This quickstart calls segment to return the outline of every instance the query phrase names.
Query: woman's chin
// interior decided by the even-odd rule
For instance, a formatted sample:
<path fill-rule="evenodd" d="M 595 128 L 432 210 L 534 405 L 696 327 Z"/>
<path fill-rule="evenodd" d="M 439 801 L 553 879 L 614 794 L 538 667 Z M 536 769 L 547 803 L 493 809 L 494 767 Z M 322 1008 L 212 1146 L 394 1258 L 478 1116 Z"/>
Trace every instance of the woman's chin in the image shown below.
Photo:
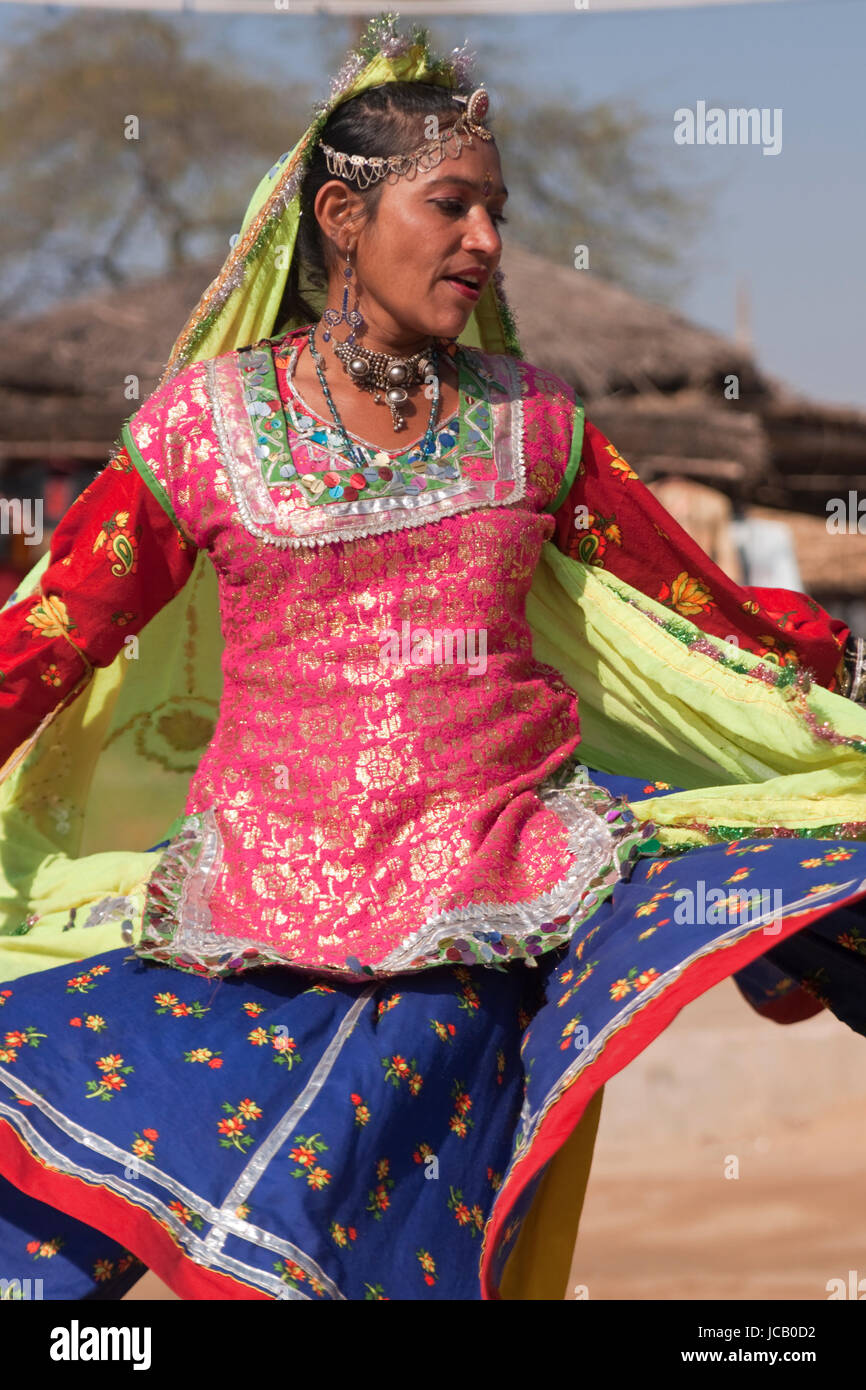
<path fill-rule="evenodd" d="M 474 306 L 469 302 L 465 309 L 459 306 L 453 309 L 431 315 L 425 330 L 433 337 L 439 337 L 451 339 L 456 338 L 463 332 L 468 322 Z"/>
<path fill-rule="evenodd" d="M 469 320 L 474 305 L 469 301 L 464 305 L 459 303 L 452 306 L 430 305 L 429 311 L 411 323 L 405 323 L 407 335 L 434 338 L 456 339 L 464 330 Z"/>

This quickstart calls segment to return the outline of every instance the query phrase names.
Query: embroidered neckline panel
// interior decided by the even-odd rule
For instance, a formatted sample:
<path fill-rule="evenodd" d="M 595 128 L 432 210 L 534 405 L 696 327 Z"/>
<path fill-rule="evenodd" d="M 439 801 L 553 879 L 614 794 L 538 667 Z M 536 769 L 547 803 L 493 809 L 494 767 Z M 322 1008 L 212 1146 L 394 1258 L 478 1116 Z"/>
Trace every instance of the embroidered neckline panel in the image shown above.
<path fill-rule="evenodd" d="M 422 525 L 475 508 L 514 504 L 526 495 L 522 402 L 517 364 L 503 361 L 505 383 L 493 375 L 473 349 L 461 349 L 458 359 L 460 405 L 457 436 L 451 419 L 437 431 L 435 455 L 424 463 L 416 445 L 398 457 L 370 451 L 370 466 L 361 470 L 344 458 L 342 438 L 302 411 L 293 395 L 284 404 L 279 391 L 273 343 L 268 341 L 207 362 L 206 377 L 223 463 L 242 524 L 255 535 L 263 528 L 286 546 L 308 546 L 349 540 Z M 290 348 L 290 364 L 298 351 L 298 345 Z"/>

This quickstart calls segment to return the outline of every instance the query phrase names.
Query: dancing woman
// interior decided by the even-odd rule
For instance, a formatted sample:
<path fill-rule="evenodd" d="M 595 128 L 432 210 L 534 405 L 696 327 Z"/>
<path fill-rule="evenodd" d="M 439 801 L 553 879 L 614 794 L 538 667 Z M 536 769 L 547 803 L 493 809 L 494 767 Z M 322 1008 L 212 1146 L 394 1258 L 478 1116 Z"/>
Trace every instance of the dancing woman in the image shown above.
<path fill-rule="evenodd" d="M 857 704 L 863 647 L 801 595 L 737 588 L 695 547 L 595 428 L 565 381 L 523 360 L 499 265 L 506 193 L 486 99 L 465 52 L 434 58 L 423 30 L 401 36 L 391 15 L 372 22 L 300 141 L 261 181 L 229 258 L 181 333 L 158 389 L 127 423 L 115 455 L 58 526 L 50 551 L 0 615 L 4 936 L 0 996 L 0 1277 L 33 1267 L 50 1298 L 119 1297 L 149 1266 L 182 1298 L 394 1299 L 563 1297 L 605 1081 L 644 1048 L 690 1000 L 731 974 L 758 1011 L 786 1023 L 826 1008 L 864 1032 L 866 714 Z"/>

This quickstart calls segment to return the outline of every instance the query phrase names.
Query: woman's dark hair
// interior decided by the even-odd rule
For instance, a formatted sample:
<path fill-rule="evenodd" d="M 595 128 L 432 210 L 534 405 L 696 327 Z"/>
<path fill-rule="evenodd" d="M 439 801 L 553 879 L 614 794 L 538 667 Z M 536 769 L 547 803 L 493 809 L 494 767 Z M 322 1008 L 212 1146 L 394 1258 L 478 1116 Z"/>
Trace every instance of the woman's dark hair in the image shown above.
<path fill-rule="evenodd" d="M 425 141 L 424 120 L 431 115 L 438 116 L 440 132 L 451 126 L 465 110 L 465 104 L 454 102 L 451 90 L 440 85 L 415 82 L 395 82 L 372 88 L 335 107 L 320 136 L 321 141 L 349 155 L 380 155 L 384 157 L 408 153 Z M 301 189 L 299 226 L 296 247 L 276 322 L 314 322 L 318 316 L 300 290 L 301 268 L 313 287 L 326 290 L 333 251 L 315 217 L 314 203 L 321 186 L 336 177 L 329 172 L 324 152 L 318 144 L 314 148 Z M 339 180 L 361 196 L 368 221 L 374 222 L 385 180 L 380 179 L 364 190 L 351 180 Z"/>

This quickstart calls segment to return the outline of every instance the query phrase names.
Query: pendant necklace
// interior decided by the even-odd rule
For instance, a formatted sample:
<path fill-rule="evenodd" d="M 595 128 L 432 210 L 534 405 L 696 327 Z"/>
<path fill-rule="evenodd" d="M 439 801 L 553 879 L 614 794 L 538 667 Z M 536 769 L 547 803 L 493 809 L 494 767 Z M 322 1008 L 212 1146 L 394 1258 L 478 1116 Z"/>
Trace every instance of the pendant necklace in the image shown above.
<path fill-rule="evenodd" d="M 382 386 L 386 391 L 386 398 L 391 408 L 395 430 L 404 427 L 405 421 L 396 408 L 408 398 L 404 383 L 413 379 L 420 373 L 422 381 L 430 373 L 433 377 L 433 391 L 430 416 L 420 447 L 422 460 L 429 458 L 435 447 L 435 429 L 439 410 L 441 389 L 438 371 L 438 350 L 435 344 L 429 350 L 424 350 L 407 359 L 395 359 L 387 354 L 374 354 L 340 343 L 335 343 L 334 350 L 357 384 L 368 389 Z M 322 391 L 344 443 L 347 455 L 356 466 L 363 467 L 368 461 L 352 443 L 334 402 L 324 374 L 323 360 L 315 345 L 315 325 L 311 325 L 308 332 L 308 341 Z"/>

